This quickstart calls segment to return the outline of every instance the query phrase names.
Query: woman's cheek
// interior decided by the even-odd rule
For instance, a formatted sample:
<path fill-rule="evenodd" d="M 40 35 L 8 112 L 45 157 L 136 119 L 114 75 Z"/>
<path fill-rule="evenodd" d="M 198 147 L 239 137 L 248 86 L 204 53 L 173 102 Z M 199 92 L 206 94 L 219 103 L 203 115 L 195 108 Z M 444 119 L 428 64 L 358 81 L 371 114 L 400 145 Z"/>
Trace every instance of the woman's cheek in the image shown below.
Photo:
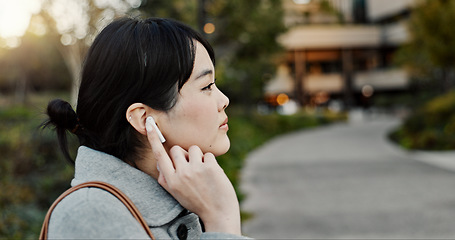
<path fill-rule="evenodd" d="M 193 102 L 186 105 L 184 109 L 184 113 L 183 116 L 184 120 L 190 125 L 187 127 L 191 127 L 195 129 L 199 129 L 199 131 L 201 131 L 211 127 L 209 122 L 211 118 L 213 118 L 207 109 L 207 107 L 200 101 L 193 101 Z"/>

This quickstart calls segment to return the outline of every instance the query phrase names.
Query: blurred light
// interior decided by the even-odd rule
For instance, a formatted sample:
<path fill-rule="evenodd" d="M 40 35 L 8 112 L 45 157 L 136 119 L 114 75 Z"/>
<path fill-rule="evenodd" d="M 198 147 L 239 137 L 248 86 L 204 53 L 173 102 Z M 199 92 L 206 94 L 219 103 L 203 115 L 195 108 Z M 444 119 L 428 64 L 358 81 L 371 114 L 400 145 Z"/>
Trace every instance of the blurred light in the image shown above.
<path fill-rule="evenodd" d="M 207 23 L 203 26 L 205 27 L 203 28 L 205 33 L 210 34 L 212 34 L 215 30 L 215 25 L 212 23 Z"/>
<path fill-rule="evenodd" d="M 31 15 L 38 12 L 41 7 L 41 2 L 37 0 L 13 0 L 15 1 L 7 0 L 0 0 L 0 37 L 6 38 L 15 37 L 20 37 L 24 34 L 28 27 L 30 22 Z"/>
<path fill-rule="evenodd" d="M 47 32 L 46 24 L 45 23 L 44 19 L 40 16 L 34 16 L 30 22 L 29 31 L 37 35 L 38 36 L 42 36 L 46 34 Z"/>
<path fill-rule="evenodd" d="M 61 38 L 60 40 L 62 44 L 66 46 L 74 44 L 76 42 L 74 38 L 69 34 L 62 34 Z"/>
<path fill-rule="evenodd" d="M 140 7 L 140 6 L 142 2 L 141 0 L 127 0 L 127 1 L 130 5 L 132 8 L 136 8 Z"/>
<path fill-rule="evenodd" d="M 294 101 L 290 99 L 286 104 L 280 106 L 277 110 L 279 114 L 286 115 L 291 115 L 297 113 L 299 109 L 299 105 Z"/>
<path fill-rule="evenodd" d="M 337 100 L 331 100 L 328 105 L 328 109 L 331 111 L 336 112 L 336 113 L 341 112 L 342 108 L 343 110 L 343 105 L 341 101 Z"/>
<path fill-rule="evenodd" d="M 15 48 L 20 46 L 22 41 L 21 40 L 19 37 L 10 37 L 5 39 L 5 43 L 7 48 Z"/>
<path fill-rule="evenodd" d="M 330 98 L 329 94 L 326 92 L 322 91 L 317 93 L 316 93 L 314 97 L 313 98 L 314 102 L 319 105 L 322 104 L 326 103 Z"/>
<path fill-rule="evenodd" d="M 362 94 L 364 97 L 368 97 L 367 98 L 372 96 L 374 92 L 374 88 L 370 85 L 365 85 L 364 87 L 363 85 L 361 92 L 362 90 Z"/>
<path fill-rule="evenodd" d="M 292 0 L 295 2 L 293 3 L 300 4 L 307 4 L 311 2 L 311 0 Z"/>
<path fill-rule="evenodd" d="M 286 104 L 289 100 L 289 98 L 286 94 L 282 93 L 278 95 L 276 99 L 276 102 L 279 104 L 277 105 L 282 105 Z"/>
<path fill-rule="evenodd" d="M 54 20 L 55 20 L 57 29 L 60 34 L 65 34 L 69 33 L 80 36 L 88 32 L 90 16 L 88 16 L 88 11 L 89 7 L 87 1 L 67 0 L 55 0 L 51 1 L 51 5 L 49 5 L 47 10 Z"/>

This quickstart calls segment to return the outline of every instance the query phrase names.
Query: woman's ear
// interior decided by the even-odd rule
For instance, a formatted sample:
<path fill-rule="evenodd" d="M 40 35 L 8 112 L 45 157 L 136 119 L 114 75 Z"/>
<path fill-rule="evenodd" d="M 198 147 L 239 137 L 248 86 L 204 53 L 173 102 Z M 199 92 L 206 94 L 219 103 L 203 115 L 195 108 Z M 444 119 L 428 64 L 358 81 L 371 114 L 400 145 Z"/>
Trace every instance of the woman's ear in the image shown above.
<path fill-rule="evenodd" d="M 127 108 L 126 115 L 127 120 L 131 126 L 132 126 L 140 133 L 144 135 L 146 135 L 146 130 L 145 126 L 146 122 L 146 118 L 151 115 L 155 120 L 158 125 L 158 123 L 162 114 L 160 111 L 153 109 L 145 104 L 141 103 L 135 103 L 131 105 Z"/>
<path fill-rule="evenodd" d="M 146 112 L 147 105 L 140 103 L 135 103 L 131 105 L 127 108 L 126 115 L 127 120 L 131 126 L 132 126 L 140 133 L 144 135 L 146 134 L 145 125 L 145 121 L 147 116 Z"/>

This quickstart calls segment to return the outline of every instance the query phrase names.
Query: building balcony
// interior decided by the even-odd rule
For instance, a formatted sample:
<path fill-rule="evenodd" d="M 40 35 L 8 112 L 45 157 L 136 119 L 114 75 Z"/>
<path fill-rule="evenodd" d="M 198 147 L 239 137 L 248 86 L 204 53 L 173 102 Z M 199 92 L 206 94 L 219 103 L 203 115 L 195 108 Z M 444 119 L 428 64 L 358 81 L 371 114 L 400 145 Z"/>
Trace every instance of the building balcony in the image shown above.
<path fill-rule="evenodd" d="M 409 79 L 405 71 L 400 69 L 387 69 L 383 70 L 376 70 L 364 72 L 359 72 L 354 74 L 352 83 L 353 90 L 359 92 L 365 86 L 369 85 L 376 91 L 398 90 L 402 90 L 407 88 L 409 84 Z M 341 73 L 333 73 L 329 74 L 315 74 L 307 75 L 303 80 L 303 89 L 305 93 L 313 94 L 318 92 L 341 93 L 345 87 L 345 82 Z"/>
<path fill-rule="evenodd" d="M 378 91 L 383 90 L 401 90 L 406 89 L 409 85 L 409 79 L 408 75 L 405 70 L 399 69 L 386 69 L 384 70 L 376 70 L 365 72 L 359 72 L 354 75 L 353 86 L 354 90 L 360 91 L 364 86 L 369 85 Z"/>
<path fill-rule="evenodd" d="M 286 33 L 279 37 L 278 41 L 288 50 L 324 49 L 343 48 L 373 47 L 377 47 L 385 45 L 399 45 L 403 43 L 408 39 L 408 35 L 405 23 L 403 21 L 383 26 L 381 25 L 328 25 L 312 26 L 298 26 L 291 29 Z"/>

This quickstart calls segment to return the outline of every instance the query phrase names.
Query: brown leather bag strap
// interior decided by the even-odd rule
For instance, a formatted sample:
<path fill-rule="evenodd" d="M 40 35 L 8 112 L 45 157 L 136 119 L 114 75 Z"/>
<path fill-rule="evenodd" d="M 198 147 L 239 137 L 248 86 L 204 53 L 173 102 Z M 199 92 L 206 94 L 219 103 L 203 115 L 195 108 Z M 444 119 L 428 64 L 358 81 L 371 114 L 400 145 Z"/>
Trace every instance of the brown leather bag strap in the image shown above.
<path fill-rule="evenodd" d="M 41 240 L 45 240 L 47 239 L 49 220 L 53 210 L 61 200 L 71 193 L 79 189 L 87 187 L 93 187 L 100 188 L 104 190 L 109 192 L 120 200 L 128 209 L 136 219 L 141 225 L 150 237 L 151 239 L 155 240 L 155 239 L 148 226 L 146 222 L 132 201 L 122 192 L 117 188 L 107 183 L 98 181 L 91 181 L 93 182 L 88 182 L 80 184 L 71 188 L 66 191 L 56 199 L 49 209 L 45 217 L 42 227 L 39 239 Z"/>

